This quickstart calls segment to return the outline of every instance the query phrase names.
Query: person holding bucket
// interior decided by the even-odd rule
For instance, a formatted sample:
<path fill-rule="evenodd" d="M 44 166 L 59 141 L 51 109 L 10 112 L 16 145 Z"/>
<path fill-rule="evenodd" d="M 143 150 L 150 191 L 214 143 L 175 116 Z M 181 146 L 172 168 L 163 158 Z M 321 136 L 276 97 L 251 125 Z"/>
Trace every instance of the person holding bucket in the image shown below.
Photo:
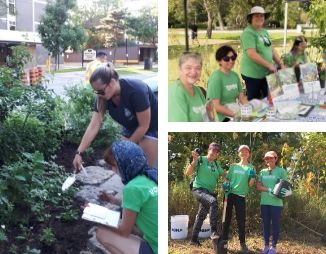
<path fill-rule="evenodd" d="M 283 200 L 277 197 L 273 193 L 273 189 L 277 182 L 282 179 L 287 181 L 287 174 L 286 170 L 276 165 L 277 157 L 277 153 L 274 151 L 267 151 L 264 157 L 265 162 L 268 167 L 261 170 L 259 176 L 257 184 L 257 190 L 261 192 L 261 199 L 260 203 L 261 207 L 261 216 L 263 220 L 263 234 L 265 246 L 262 253 L 265 254 L 276 254 L 276 246 L 278 241 L 280 229 L 280 223 L 281 213 L 283 205 Z M 272 245 L 270 248 L 270 228 L 272 224 Z"/>
<path fill-rule="evenodd" d="M 188 175 L 195 175 L 192 187 L 192 191 L 193 195 L 200 205 L 198 210 L 193 228 L 191 240 L 190 244 L 195 245 L 200 245 L 200 242 L 198 240 L 198 236 L 204 221 L 209 211 L 210 215 L 211 239 L 215 239 L 218 238 L 217 229 L 217 213 L 218 209 L 217 196 L 216 189 L 219 176 L 225 176 L 226 172 L 222 168 L 219 161 L 217 161 L 220 151 L 220 146 L 214 142 L 209 145 L 207 155 L 202 157 L 199 153 L 198 149 L 192 152 L 192 161 L 186 169 L 185 174 Z"/>
<path fill-rule="evenodd" d="M 120 204 L 122 208 L 122 219 L 117 229 L 103 226 L 99 226 L 96 233 L 97 240 L 108 250 L 112 253 L 145 254 L 158 254 L 158 176 L 156 168 L 150 168 L 144 153 L 142 149 L 134 143 L 129 141 L 116 141 L 104 152 L 104 160 L 111 166 L 113 171 L 120 175 L 123 184 L 125 185 L 123 189 L 122 202 L 114 198 L 113 194 L 108 194 L 103 191 L 99 197 L 102 199 L 116 204 Z M 130 233 L 135 225 L 144 236 L 140 238 Z"/>
<path fill-rule="evenodd" d="M 245 145 L 241 145 L 238 149 L 238 155 L 240 159 L 240 163 L 232 164 L 230 167 L 226 176 L 226 180 L 223 184 L 223 188 L 227 202 L 225 220 L 223 228 L 223 241 L 227 242 L 229 238 L 229 229 L 232 217 L 233 206 L 235 207 L 236 217 L 237 222 L 238 226 L 238 231 L 241 249 L 241 253 L 249 253 L 248 247 L 246 246 L 245 237 L 246 206 L 246 201 L 245 197 L 248 193 L 250 185 L 251 188 L 254 184 L 256 175 L 254 167 L 249 161 L 250 155 L 250 150 L 249 146 Z"/>

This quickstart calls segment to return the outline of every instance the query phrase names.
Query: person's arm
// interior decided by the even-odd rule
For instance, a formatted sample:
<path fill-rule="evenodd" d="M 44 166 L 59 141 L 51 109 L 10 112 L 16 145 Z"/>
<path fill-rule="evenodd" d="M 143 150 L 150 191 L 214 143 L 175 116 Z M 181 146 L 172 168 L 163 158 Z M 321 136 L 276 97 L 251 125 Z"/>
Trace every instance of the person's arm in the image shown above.
<path fill-rule="evenodd" d="M 238 95 L 240 96 L 238 97 L 241 104 L 243 105 L 248 104 L 248 99 L 244 92 L 242 92 Z"/>
<path fill-rule="evenodd" d="M 148 130 L 150 125 L 151 115 L 151 111 L 150 106 L 149 108 L 141 112 L 136 112 L 136 114 L 138 122 L 138 126 L 129 139 L 131 141 L 135 143 L 139 143 L 139 142 L 143 137 Z"/>
<path fill-rule="evenodd" d="M 214 107 L 216 111 L 217 112 L 222 114 L 226 116 L 234 117 L 235 116 L 235 112 L 234 112 L 227 107 L 221 104 L 220 103 L 220 99 L 213 99 Z"/>
<path fill-rule="evenodd" d="M 255 48 L 248 48 L 247 50 L 247 54 L 250 59 L 251 59 L 256 63 L 263 66 L 269 70 L 271 72 L 276 72 L 277 70 L 277 68 L 271 63 L 270 63 L 261 57 L 257 52 Z"/>
<path fill-rule="evenodd" d="M 255 179 L 253 178 L 249 180 L 249 185 L 250 187 L 254 186 L 255 182 Z"/>
<path fill-rule="evenodd" d="M 261 181 L 257 181 L 257 185 L 256 186 L 258 191 L 266 192 L 270 192 L 271 190 L 265 187 Z"/>
<path fill-rule="evenodd" d="M 84 134 L 80 144 L 77 150 L 81 153 L 83 153 L 89 146 L 96 136 L 99 131 L 100 130 L 103 119 L 103 114 L 94 111 L 90 122 Z M 73 165 L 76 170 L 79 170 L 82 162 L 82 158 L 81 154 L 76 154 L 73 161 Z"/>
<path fill-rule="evenodd" d="M 135 225 L 137 216 L 137 213 L 131 210 L 127 209 L 123 209 L 122 214 L 122 218 L 121 223 L 120 223 L 118 228 L 109 227 L 112 231 L 122 236 L 127 237 L 131 234 L 132 230 Z"/>
<path fill-rule="evenodd" d="M 195 167 L 197 166 L 197 162 L 200 156 L 194 151 L 192 151 L 192 155 L 193 159 L 192 161 L 187 167 L 185 171 L 185 175 L 193 175 Z"/>
<path fill-rule="evenodd" d="M 272 54 L 274 62 L 278 64 L 282 69 L 285 68 L 285 67 L 282 62 L 276 50 L 273 48 L 272 50 Z"/>

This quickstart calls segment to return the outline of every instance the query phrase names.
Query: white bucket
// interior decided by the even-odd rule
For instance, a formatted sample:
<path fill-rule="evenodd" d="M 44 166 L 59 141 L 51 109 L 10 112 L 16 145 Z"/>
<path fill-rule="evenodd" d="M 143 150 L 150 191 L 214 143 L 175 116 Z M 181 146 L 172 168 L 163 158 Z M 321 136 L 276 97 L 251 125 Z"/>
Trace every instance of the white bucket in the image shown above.
<path fill-rule="evenodd" d="M 211 234 L 210 220 L 208 216 L 207 216 L 203 223 L 200 231 L 198 236 L 203 239 L 206 238 L 208 238 Z"/>
<path fill-rule="evenodd" d="M 187 215 L 174 215 L 176 216 L 171 216 L 171 239 L 186 239 L 188 234 L 188 228 L 189 216 Z"/>

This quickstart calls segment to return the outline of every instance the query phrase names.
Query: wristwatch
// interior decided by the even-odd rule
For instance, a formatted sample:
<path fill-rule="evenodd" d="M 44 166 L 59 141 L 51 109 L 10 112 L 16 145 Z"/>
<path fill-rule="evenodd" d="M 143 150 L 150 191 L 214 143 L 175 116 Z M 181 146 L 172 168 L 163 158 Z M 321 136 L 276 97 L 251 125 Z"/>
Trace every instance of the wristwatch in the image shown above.
<path fill-rule="evenodd" d="M 78 149 L 75 154 L 81 156 L 82 157 L 83 156 L 83 152 L 80 152 Z"/>

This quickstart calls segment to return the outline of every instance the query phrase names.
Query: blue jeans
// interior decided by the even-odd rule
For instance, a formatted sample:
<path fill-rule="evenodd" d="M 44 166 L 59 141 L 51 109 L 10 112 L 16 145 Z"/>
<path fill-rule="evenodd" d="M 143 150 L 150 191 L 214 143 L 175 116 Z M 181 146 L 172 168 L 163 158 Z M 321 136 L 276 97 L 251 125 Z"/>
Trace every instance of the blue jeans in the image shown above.
<path fill-rule="evenodd" d="M 192 235 L 192 240 L 195 241 L 198 239 L 198 236 L 202 226 L 203 223 L 209 211 L 210 214 L 210 221 L 211 231 L 217 231 L 217 217 L 218 207 L 216 195 L 217 194 L 211 193 L 206 189 L 202 188 L 194 188 L 192 192 L 194 197 L 199 203 L 199 207 L 198 211 L 193 228 Z"/>
<path fill-rule="evenodd" d="M 271 225 L 272 223 L 272 247 L 276 247 L 278 241 L 280 229 L 280 219 L 281 215 L 282 207 L 278 206 L 265 205 L 261 205 L 261 216 L 263 220 L 263 234 L 264 238 L 265 246 L 269 246 L 270 231 Z"/>

